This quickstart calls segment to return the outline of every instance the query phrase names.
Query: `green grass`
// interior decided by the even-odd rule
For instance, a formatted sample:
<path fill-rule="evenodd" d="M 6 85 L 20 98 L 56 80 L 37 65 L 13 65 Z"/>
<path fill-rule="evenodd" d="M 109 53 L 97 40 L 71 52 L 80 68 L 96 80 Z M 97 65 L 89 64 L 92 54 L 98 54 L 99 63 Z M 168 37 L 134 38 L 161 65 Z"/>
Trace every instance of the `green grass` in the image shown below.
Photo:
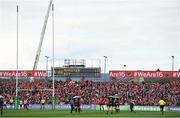
<path fill-rule="evenodd" d="M 21 118 L 26 117 L 37 118 L 42 117 L 42 118 L 59 117 L 77 117 L 75 118 L 82 117 L 96 118 L 99 117 L 112 117 L 110 118 L 117 117 L 121 117 L 131 118 L 129 117 L 137 118 L 142 117 L 140 118 L 147 117 L 156 118 L 163 117 L 170 118 L 174 117 L 173 118 L 177 117 L 180 118 L 180 112 L 165 112 L 163 116 L 160 112 L 152 112 L 138 111 L 135 113 L 134 113 L 127 111 L 120 111 L 119 113 L 107 114 L 105 113 L 107 112 L 93 111 L 83 111 L 80 113 L 72 113 L 71 115 L 70 111 L 64 110 L 32 110 L 28 111 L 24 110 L 5 110 L 2 118 L 12 117 Z"/>

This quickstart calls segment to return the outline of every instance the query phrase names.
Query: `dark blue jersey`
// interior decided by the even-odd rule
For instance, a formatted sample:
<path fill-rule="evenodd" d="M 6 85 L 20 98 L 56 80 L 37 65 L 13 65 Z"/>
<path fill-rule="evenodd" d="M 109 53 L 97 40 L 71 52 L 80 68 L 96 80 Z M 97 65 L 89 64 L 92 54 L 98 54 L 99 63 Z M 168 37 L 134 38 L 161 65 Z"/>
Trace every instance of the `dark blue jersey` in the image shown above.
<path fill-rule="evenodd" d="M 0 98 L 0 106 L 3 106 L 4 102 L 3 98 Z"/>
<path fill-rule="evenodd" d="M 75 98 L 74 105 L 76 106 L 80 106 L 80 100 L 76 99 Z"/>
<path fill-rule="evenodd" d="M 74 105 L 74 100 L 72 99 L 70 99 L 70 104 L 73 105 Z"/>
<path fill-rule="evenodd" d="M 110 97 L 109 98 L 109 104 L 113 104 L 114 102 L 114 98 Z"/>

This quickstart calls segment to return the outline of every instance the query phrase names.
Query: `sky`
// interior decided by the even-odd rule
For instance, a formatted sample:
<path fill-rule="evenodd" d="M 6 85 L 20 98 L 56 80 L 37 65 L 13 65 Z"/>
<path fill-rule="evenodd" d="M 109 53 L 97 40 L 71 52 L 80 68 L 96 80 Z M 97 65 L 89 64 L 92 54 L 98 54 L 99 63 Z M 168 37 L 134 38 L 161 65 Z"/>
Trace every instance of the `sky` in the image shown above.
<path fill-rule="evenodd" d="M 172 56 L 174 56 L 174 66 L 175 70 L 180 69 L 180 0 L 53 0 L 55 9 L 54 12 L 54 22 L 55 26 L 54 30 L 55 50 L 55 66 L 62 66 L 63 59 L 84 59 L 91 60 L 95 67 L 97 59 L 102 63 L 97 66 L 101 66 L 103 72 L 104 66 L 104 56 L 108 56 L 106 61 L 107 67 L 106 71 L 113 70 L 155 70 L 158 68 L 161 70 L 172 70 Z M 16 31 L 16 5 L 19 4 L 19 69 L 24 70 L 32 70 L 43 24 L 44 22 L 45 15 L 47 11 L 49 0 L 0 0 L 0 70 L 16 70 L 16 44 L 17 38 Z M 46 60 L 45 56 L 48 55 L 52 60 L 52 11 L 50 13 L 41 51 L 38 67 L 39 70 L 46 70 Z M 48 65 L 51 65 L 50 60 Z"/>

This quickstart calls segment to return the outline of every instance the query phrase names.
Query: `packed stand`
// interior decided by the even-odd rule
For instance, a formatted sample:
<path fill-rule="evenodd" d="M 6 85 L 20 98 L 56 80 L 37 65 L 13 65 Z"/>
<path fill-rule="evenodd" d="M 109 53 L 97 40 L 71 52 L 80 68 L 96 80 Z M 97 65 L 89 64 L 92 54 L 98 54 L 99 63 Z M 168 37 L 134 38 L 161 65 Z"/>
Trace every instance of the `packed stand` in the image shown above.
<path fill-rule="evenodd" d="M 143 83 L 145 82 L 140 83 L 132 82 L 128 83 L 114 82 L 98 82 L 86 81 L 82 79 L 81 81 L 75 82 L 74 82 L 70 80 L 63 82 L 65 81 L 55 81 L 55 91 L 56 103 L 59 104 L 64 103 L 68 103 L 69 101 L 69 97 L 73 95 L 80 96 L 83 98 L 81 100 L 83 104 L 99 104 L 99 99 L 100 97 L 107 98 L 108 96 L 115 95 L 115 94 L 119 96 L 120 100 L 119 100 L 121 105 L 123 105 L 128 104 L 130 100 L 134 100 L 135 104 L 138 105 L 147 105 L 151 106 L 158 105 L 158 101 L 163 97 L 165 99 L 168 106 L 180 106 L 180 82 L 178 81 L 170 81 L 166 83 L 163 84 L 162 82 L 154 83 Z M 28 99 L 31 104 L 40 104 L 42 98 L 45 99 L 46 104 L 51 104 L 52 88 L 52 81 L 48 81 L 36 80 L 34 82 L 24 81 L 19 81 L 18 85 L 19 91 L 18 93 L 19 99 L 23 100 Z M 10 103 L 10 99 L 15 97 L 16 90 L 15 87 L 15 82 L 11 81 L 5 82 L 1 81 L 0 84 L 0 90 L 3 95 L 8 103 Z"/>

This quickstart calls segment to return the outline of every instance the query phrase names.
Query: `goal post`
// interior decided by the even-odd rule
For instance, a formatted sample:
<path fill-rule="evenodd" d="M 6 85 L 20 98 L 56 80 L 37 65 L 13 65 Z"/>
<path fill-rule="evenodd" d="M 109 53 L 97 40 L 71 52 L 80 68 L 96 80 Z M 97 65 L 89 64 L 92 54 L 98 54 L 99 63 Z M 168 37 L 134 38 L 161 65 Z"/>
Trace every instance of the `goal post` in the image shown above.
<path fill-rule="evenodd" d="M 14 109 L 16 109 L 16 111 L 19 107 L 19 98 L 20 97 L 16 96 L 14 102 Z"/>
<path fill-rule="evenodd" d="M 54 96 L 53 95 L 51 99 L 52 103 L 52 110 L 55 110 L 56 102 L 56 97 Z"/>

